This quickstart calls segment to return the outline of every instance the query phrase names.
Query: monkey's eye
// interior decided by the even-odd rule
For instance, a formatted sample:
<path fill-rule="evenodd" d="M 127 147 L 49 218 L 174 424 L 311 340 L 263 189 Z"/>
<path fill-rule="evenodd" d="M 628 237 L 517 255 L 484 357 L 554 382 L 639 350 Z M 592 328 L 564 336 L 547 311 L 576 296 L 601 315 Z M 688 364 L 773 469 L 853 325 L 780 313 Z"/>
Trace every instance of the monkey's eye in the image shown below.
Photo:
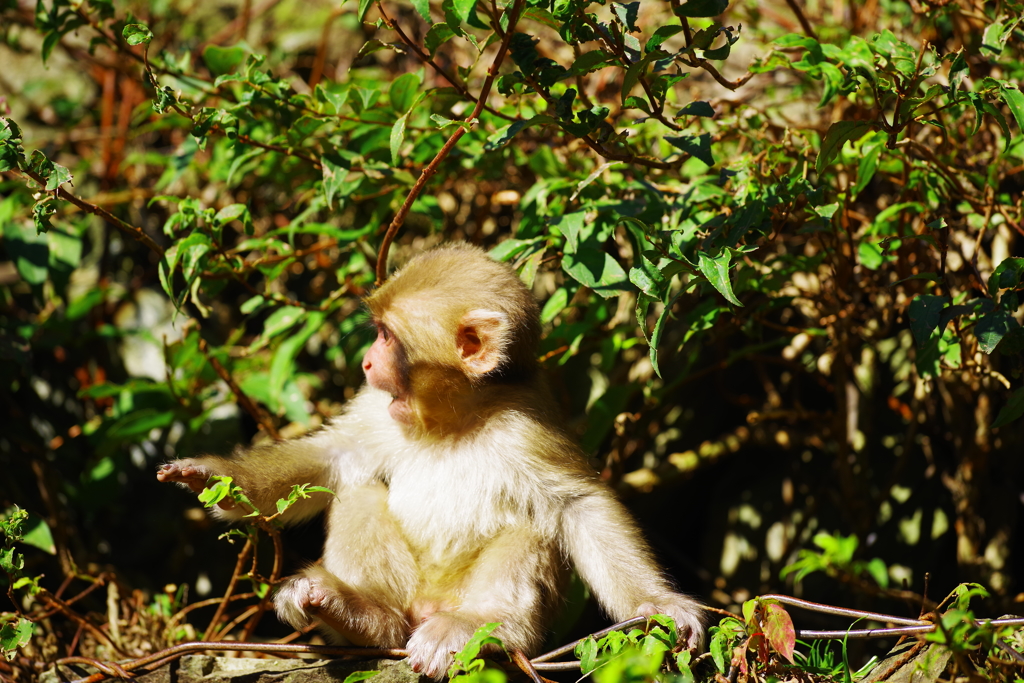
<path fill-rule="evenodd" d="M 390 342 L 392 338 L 392 334 L 390 332 L 386 327 L 382 325 L 378 325 L 378 337 L 385 342 Z"/>

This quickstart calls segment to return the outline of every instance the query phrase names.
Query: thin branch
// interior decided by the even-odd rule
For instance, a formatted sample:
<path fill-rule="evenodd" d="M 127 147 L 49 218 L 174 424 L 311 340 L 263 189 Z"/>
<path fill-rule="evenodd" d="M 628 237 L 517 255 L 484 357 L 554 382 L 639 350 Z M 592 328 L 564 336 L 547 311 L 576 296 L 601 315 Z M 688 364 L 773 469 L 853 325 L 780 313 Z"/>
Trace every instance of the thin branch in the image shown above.
<path fill-rule="evenodd" d="M 798 4 L 796 0 L 786 0 L 786 2 L 800 23 L 805 33 L 810 37 L 818 41 L 818 37 L 804 13 L 802 9 Z"/>
<path fill-rule="evenodd" d="M 43 591 L 39 595 L 42 600 L 58 610 L 67 617 L 87 630 L 97 639 L 108 645 L 114 653 L 124 656 L 126 653 L 118 647 L 106 633 L 70 608 L 65 603 Z"/>
<path fill-rule="evenodd" d="M 651 105 L 653 116 L 665 126 L 675 131 L 683 131 L 682 127 L 666 118 L 663 111 L 663 107 L 655 98 L 645 73 L 646 69 L 640 74 L 638 79 Z M 622 46 L 614 41 L 606 40 L 603 33 L 592 15 L 582 12 L 583 19 L 594 30 L 596 35 L 600 36 L 600 40 L 616 57 L 624 67 L 629 68 L 633 65 Z"/>
<path fill-rule="evenodd" d="M 466 86 L 451 76 L 428 54 L 421 49 L 402 29 L 398 23 L 391 19 L 384 9 L 381 0 L 377 0 L 376 5 L 387 28 L 396 32 L 401 40 L 421 62 L 431 67 L 443 78 L 462 96 L 478 104 L 482 98 L 477 98 L 472 95 Z M 491 114 L 509 121 L 515 121 L 519 118 L 499 112 L 485 104 L 484 109 Z"/>
<path fill-rule="evenodd" d="M 622 630 L 648 622 L 647 617 L 635 617 L 630 619 L 620 622 L 600 631 L 594 633 L 584 638 L 577 640 L 546 653 L 536 657 L 531 661 L 535 665 L 548 661 L 562 655 L 573 651 L 577 645 L 587 638 L 600 638 L 614 631 Z"/>
<path fill-rule="evenodd" d="M 282 437 L 265 411 L 253 402 L 235 381 L 217 358 L 210 354 L 206 341 L 200 336 L 199 341 L 199 348 L 220 378 L 227 384 L 239 403 L 257 422 L 266 433 L 274 439 L 280 441 Z"/>
<path fill-rule="evenodd" d="M 386 277 L 387 259 L 390 246 L 413 204 L 427 182 L 437 171 L 438 166 L 447 156 L 466 132 L 468 127 L 478 118 L 484 107 L 497 74 L 506 53 L 517 22 L 526 0 L 516 0 L 509 10 L 509 25 L 492 63 L 487 72 L 487 76 L 481 89 L 475 108 L 461 124 L 430 163 L 423 170 L 419 178 L 407 196 L 405 201 L 389 226 L 379 249 L 376 267 L 376 284 L 380 285 Z"/>
<path fill-rule="evenodd" d="M 61 186 L 52 192 L 54 196 L 72 204 L 81 210 L 99 217 L 106 221 L 133 239 L 141 243 L 160 256 L 164 255 L 164 249 L 145 233 L 141 228 L 131 225 L 120 219 L 101 207 L 85 201 L 70 193 Z M 46 180 L 37 173 L 28 169 L 18 169 L 20 173 L 30 178 L 42 187 L 46 187 Z"/>
<path fill-rule="evenodd" d="M 513 649 L 510 653 L 510 658 L 520 669 L 524 673 L 535 683 L 551 683 L 539 675 L 537 670 L 521 649 Z"/>
<path fill-rule="evenodd" d="M 195 610 L 215 605 L 221 602 L 225 598 L 221 597 L 216 597 L 200 601 L 184 607 L 174 614 L 168 622 L 166 630 L 170 630 L 174 626 L 180 621 L 189 613 Z M 257 595 L 252 592 L 240 593 L 231 595 L 229 601 L 234 601 L 253 598 Z"/>
<path fill-rule="evenodd" d="M 761 595 L 760 600 L 774 600 L 781 603 L 821 613 L 858 619 L 868 619 L 885 623 L 899 624 L 906 626 L 919 626 L 931 623 L 920 619 L 913 619 L 853 609 L 837 607 L 795 598 L 790 596 L 775 594 Z"/>
<path fill-rule="evenodd" d="M 254 545 L 250 537 L 239 553 L 233 573 L 225 593 L 203 636 L 203 640 L 210 640 L 217 632 L 217 626 L 223 615 L 240 577 L 243 568 Z"/>

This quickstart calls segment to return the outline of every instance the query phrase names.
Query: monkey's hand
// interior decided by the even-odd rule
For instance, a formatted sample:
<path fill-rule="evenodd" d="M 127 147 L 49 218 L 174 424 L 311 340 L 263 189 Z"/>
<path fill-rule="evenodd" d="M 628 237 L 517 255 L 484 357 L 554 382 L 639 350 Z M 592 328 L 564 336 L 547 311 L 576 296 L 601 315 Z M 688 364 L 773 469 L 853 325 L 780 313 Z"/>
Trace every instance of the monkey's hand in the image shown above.
<path fill-rule="evenodd" d="M 688 648 L 702 650 L 704 645 L 704 634 L 703 609 L 700 604 L 685 595 L 677 594 L 669 594 L 658 598 L 656 602 L 648 602 L 641 605 L 637 610 L 637 616 L 651 617 L 656 614 L 663 614 L 671 617 L 675 622 L 680 642 L 685 642 Z"/>
<path fill-rule="evenodd" d="M 199 493 L 204 490 L 210 477 L 215 474 L 208 466 L 202 465 L 191 459 L 181 459 L 162 465 L 157 472 L 157 479 L 162 482 L 173 482 L 185 485 L 195 493 Z"/>
<path fill-rule="evenodd" d="M 409 653 L 409 661 L 414 671 L 438 679 L 442 679 L 453 662 L 453 654 L 464 647 L 480 624 L 454 612 L 436 612 L 425 620 L 412 634 L 406 646 Z"/>

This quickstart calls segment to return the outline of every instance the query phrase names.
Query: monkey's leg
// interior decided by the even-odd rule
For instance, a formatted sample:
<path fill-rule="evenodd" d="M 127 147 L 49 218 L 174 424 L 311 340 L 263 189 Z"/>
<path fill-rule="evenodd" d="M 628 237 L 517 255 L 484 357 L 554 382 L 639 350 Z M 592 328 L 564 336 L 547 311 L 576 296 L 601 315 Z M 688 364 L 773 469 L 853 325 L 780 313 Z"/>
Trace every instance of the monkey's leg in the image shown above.
<path fill-rule="evenodd" d="M 407 645 L 413 669 L 434 677 L 443 677 L 451 663 L 453 653 L 461 650 L 477 628 L 487 623 L 501 622 L 502 626 L 494 633 L 509 648 L 532 652 L 543 642 L 545 618 L 558 591 L 565 569 L 555 544 L 543 540 L 529 529 L 506 530 L 485 546 L 465 577 L 459 592 L 464 598 L 457 609 L 437 612 L 429 616 L 414 630 Z"/>
<path fill-rule="evenodd" d="M 279 617 L 298 628 L 308 624 L 311 618 L 318 618 L 327 627 L 354 644 L 401 648 L 410 632 L 406 611 L 419 578 L 416 563 L 400 530 L 386 506 L 387 488 L 378 484 L 341 489 L 329 508 L 326 540 L 322 566 L 309 568 L 288 580 L 274 598 Z"/>
<path fill-rule="evenodd" d="M 313 618 L 318 619 L 330 630 L 327 635 L 339 635 L 352 644 L 385 647 L 402 647 L 408 634 L 408 626 L 402 610 L 381 600 L 381 596 L 364 593 L 346 584 L 322 567 L 314 566 L 286 580 L 273 599 L 279 617 L 297 629 L 308 625 Z"/>

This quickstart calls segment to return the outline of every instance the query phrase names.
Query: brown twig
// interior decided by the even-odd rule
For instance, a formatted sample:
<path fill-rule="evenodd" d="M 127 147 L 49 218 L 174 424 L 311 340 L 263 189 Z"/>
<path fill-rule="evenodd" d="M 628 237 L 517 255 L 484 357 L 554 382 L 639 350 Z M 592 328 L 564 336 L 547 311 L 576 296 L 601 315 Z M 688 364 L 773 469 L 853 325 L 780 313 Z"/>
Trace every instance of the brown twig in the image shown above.
<path fill-rule="evenodd" d="M 810 37 L 818 41 L 818 37 L 803 11 L 802 8 L 798 5 L 796 0 L 786 0 L 786 2 L 800 23 L 805 33 Z"/>
<path fill-rule="evenodd" d="M 256 627 L 269 608 L 271 602 L 272 588 L 280 579 L 283 556 L 283 547 L 279 532 L 271 524 L 261 521 L 260 526 L 271 538 L 274 548 L 274 558 L 270 576 L 267 580 L 268 589 L 256 606 L 256 610 L 245 626 L 239 640 L 248 641 L 251 637 Z M 254 547 L 253 560 L 253 574 L 256 575 L 256 553 Z"/>
<path fill-rule="evenodd" d="M 278 4 L 282 0 L 266 0 L 255 8 L 251 9 L 249 13 L 241 13 L 207 41 L 200 46 L 199 51 L 201 54 L 203 48 L 211 44 L 217 45 L 231 38 L 235 35 L 250 21 L 252 17 L 258 17 L 265 13 Z"/>
<path fill-rule="evenodd" d="M 65 616 L 89 631 L 96 639 L 101 641 L 110 647 L 112 651 L 122 656 L 126 654 L 120 649 L 106 633 L 70 608 L 60 600 L 44 591 L 38 594 L 42 600 L 57 608 L 57 610 Z"/>
<path fill-rule="evenodd" d="M 199 337 L 199 348 L 220 378 L 227 384 L 239 403 L 271 438 L 280 441 L 282 437 L 267 413 L 250 399 L 216 357 L 210 353 L 205 339 Z"/>
<path fill-rule="evenodd" d="M 480 98 L 474 97 L 465 85 L 459 82 L 451 76 L 431 57 L 425 52 L 404 32 L 399 24 L 389 17 L 384 8 L 381 0 L 377 0 L 376 5 L 387 28 L 396 32 L 401 40 L 422 63 L 429 66 L 444 79 L 462 96 L 479 105 Z M 511 121 L 517 120 L 517 118 L 500 112 L 484 104 L 484 109 L 493 115 Z"/>
<path fill-rule="evenodd" d="M 215 605 L 221 602 L 225 598 L 221 597 L 216 597 L 197 602 L 182 608 L 171 617 L 166 627 L 168 630 L 179 622 L 189 613 L 195 610 Z M 251 591 L 247 593 L 240 593 L 231 595 L 229 601 L 234 601 L 253 598 L 257 595 Z"/>
<path fill-rule="evenodd" d="M 100 207 L 85 201 L 70 193 L 61 186 L 52 192 L 54 196 L 72 204 L 81 210 L 99 217 L 111 224 L 122 232 L 143 244 L 160 256 L 164 255 L 164 249 L 155 242 L 140 228 L 129 224 Z M 19 169 L 19 172 L 27 176 L 37 183 L 42 187 L 46 187 L 46 180 L 37 173 L 28 169 Z"/>
<path fill-rule="evenodd" d="M 323 26 L 321 37 L 308 81 L 309 88 L 315 88 L 321 79 L 325 65 L 326 59 L 327 45 L 332 25 L 342 11 L 341 5 L 332 10 Z"/>
<path fill-rule="evenodd" d="M 532 663 L 521 649 L 513 649 L 510 653 L 510 658 L 520 669 L 524 673 L 535 683 L 551 683 L 546 679 L 541 677 Z"/>
<path fill-rule="evenodd" d="M 675 131 L 683 131 L 682 127 L 664 116 L 663 107 L 655 98 L 648 80 L 645 74 L 646 69 L 639 75 L 638 80 L 649 100 L 652 110 L 652 115 L 665 126 Z M 601 30 L 593 16 L 581 11 L 583 19 L 594 31 L 596 35 L 601 36 L 600 40 L 616 57 L 622 65 L 627 69 L 633 65 L 625 52 L 622 45 L 612 40 L 606 40 Z M 629 94 L 623 92 L 624 96 Z"/>
<path fill-rule="evenodd" d="M 217 627 L 226 609 L 232 594 L 242 574 L 243 568 L 253 547 L 252 538 L 248 538 L 245 545 L 239 553 L 236 564 L 227 588 L 215 613 L 204 633 L 203 640 L 211 640 L 217 632 Z"/>
<path fill-rule="evenodd" d="M 481 89 L 476 105 L 471 113 L 461 124 L 430 163 L 423 170 L 419 178 L 407 196 L 405 201 L 387 229 L 378 253 L 376 268 L 376 284 L 380 285 L 387 276 L 387 258 L 390 246 L 413 204 L 427 182 L 437 171 L 438 166 L 448 155 L 465 133 L 467 129 L 479 116 L 484 107 L 497 74 L 506 53 L 517 22 L 526 0 L 516 0 L 510 9 L 508 27 L 492 63 L 487 72 L 487 76 Z"/>

